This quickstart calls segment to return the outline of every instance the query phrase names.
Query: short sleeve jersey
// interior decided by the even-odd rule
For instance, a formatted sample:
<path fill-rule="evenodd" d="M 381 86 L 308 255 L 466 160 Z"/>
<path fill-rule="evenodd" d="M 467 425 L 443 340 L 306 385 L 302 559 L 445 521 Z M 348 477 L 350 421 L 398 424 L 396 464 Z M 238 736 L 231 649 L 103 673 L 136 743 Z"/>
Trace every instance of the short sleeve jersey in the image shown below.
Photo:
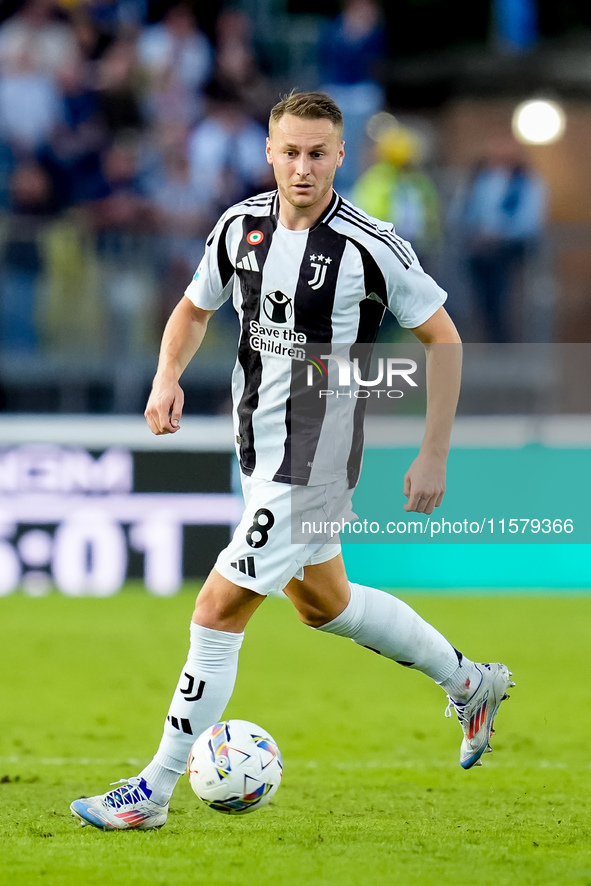
<path fill-rule="evenodd" d="M 318 449 L 322 444 L 323 414 L 317 415 L 296 448 L 292 446 L 294 383 L 309 355 L 308 344 L 321 343 L 329 350 L 337 345 L 373 344 L 386 309 L 391 310 L 402 327 L 413 328 L 427 321 L 446 300 L 446 293 L 423 271 L 409 243 L 397 236 L 392 225 L 372 218 L 335 193 L 328 208 L 310 229 L 292 232 L 279 222 L 277 191 L 255 196 L 226 210 L 208 239 L 205 254 L 185 294 L 199 309 L 216 310 L 231 296 L 241 329 L 232 383 L 234 424 L 240 467 L 245 474 L 264 479 L 306 485 L 335 480 L 347 474 L 351 486 L 356 484 L 362 455 L 351 424 L 351 440 L 346 442 L 348 454 L 329 474 L 313 470 Z M 362 416 L 354 416 L 357 426 Z"/>

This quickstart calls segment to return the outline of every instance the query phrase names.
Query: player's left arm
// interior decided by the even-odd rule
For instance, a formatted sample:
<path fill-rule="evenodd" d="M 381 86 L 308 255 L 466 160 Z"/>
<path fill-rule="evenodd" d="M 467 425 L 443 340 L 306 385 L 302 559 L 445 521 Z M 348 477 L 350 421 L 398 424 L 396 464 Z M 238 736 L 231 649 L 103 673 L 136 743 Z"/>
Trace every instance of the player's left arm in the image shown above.
<path fill-rule="evenodd" d="M 440 307 L 426 322 L 411 330 L 424 345 L 426 352 L 427 405 L 425 434 L 418 454 L 405 475 L 403 491 L 408 500 L 404 506 L 404 510 L 430 514 L 441 504 L 445 490 L 447 456 L 449 451 L 451 431 L 460 391 L 462 356 L 461 340 L 454 324 L 444 308 Z"/>

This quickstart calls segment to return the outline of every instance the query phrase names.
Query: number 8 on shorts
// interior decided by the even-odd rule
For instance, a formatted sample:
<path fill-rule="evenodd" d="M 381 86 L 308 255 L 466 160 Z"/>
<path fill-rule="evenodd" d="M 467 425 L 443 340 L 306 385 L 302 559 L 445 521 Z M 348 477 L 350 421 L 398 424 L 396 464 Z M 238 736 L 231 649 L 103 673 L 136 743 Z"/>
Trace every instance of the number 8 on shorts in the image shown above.
<path fill-rule="evenodd" d="M 268 542 L 268 533 L 274 524 L 275 520 L 273 513 L 268 508 L 260 508 L 255 512 L 252 525 L 248 530 L 246 534 L 246 542 L 253 548 L 257 549 L 262 547 Z"/>

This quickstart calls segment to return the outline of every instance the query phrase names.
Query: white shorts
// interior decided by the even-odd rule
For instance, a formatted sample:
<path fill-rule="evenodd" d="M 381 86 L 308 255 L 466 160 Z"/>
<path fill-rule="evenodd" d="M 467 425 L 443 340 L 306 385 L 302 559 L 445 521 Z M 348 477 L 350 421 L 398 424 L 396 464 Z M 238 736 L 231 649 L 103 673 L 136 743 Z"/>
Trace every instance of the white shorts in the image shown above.
<path fill-rule="evenodd" d="M 339 555 L 341 547 L 337 534 L 330 543 L 325 540 L 300 543 L 292 543 L 292 525 L 295 518 L 292 494 L 295 488 L 290 485 L 241 475 L 245 504 L 245 511 L 229 545 L 221 551 L 215 564 L 216 571 L 232 582 L 262 595 L 281 592 L 293 577 L 303 579 L 303 566 L 323 563 Z M 297 508 L 307 519 L 330 520 L 332 511 L 328 504 L 337 498 L 349 505 L 353 490 L 348 489 L 346 481 L 338 481 L 324 486 L 297 487 Z"/>

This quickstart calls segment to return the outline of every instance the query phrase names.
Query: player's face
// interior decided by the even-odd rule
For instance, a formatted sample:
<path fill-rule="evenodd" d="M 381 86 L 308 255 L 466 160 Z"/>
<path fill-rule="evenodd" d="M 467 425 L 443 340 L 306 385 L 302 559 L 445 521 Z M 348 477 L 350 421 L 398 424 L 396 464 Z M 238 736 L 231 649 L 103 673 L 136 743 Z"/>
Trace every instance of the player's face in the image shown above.
<path fill-rule="evenodd" d="M 280 195 L 294 208 L 304 210 L 318 208 L 322 211 L 324 203 L 328 204 L 332 190 L 332 185 L 336 170 L 342 163 L 344 156 L 344 143 L 339 129 L 328 119 L 308 120 L 285 114 L 273 127 L 267 140 L 267 160 L 273 167 Z"/>

